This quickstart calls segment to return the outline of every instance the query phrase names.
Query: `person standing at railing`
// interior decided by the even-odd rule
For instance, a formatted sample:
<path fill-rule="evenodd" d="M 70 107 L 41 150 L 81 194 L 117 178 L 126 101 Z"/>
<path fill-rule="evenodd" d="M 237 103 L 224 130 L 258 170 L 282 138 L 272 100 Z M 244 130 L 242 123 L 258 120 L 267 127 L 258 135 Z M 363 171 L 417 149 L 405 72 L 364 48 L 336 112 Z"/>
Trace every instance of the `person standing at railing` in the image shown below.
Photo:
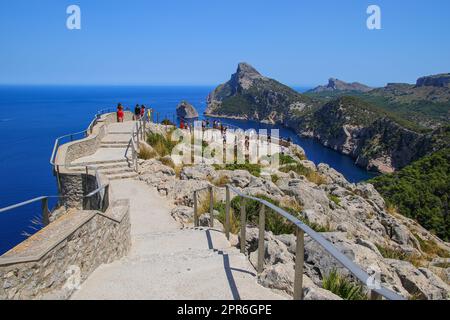
<path fill-rule="evenodd" d="M 145 117 L 145 112 L 146 108 L 145 105 L 141 105 L 140 114 L 140 118 L 144 119 Z"/>
<path fill-rule="evenodd" d="M 134 112 L 134 120 L 139 120 L 141 111 L 139 110 L 141 110 L 139 104 L 136 104 Z"/>
<path fill-rule="evenodd" d="M 124 114 L 123 107 L 121 103 L 119 103 L 117 109 L 117 122 L 123 122 L 124 120 Z"/>

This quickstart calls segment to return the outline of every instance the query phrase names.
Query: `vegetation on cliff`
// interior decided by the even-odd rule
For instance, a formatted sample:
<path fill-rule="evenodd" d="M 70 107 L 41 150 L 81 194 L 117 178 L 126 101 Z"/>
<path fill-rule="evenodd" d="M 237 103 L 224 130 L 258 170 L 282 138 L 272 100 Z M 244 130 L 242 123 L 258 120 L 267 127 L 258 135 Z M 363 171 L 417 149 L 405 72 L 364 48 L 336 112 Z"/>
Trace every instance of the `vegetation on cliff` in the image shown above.
<path fill-rule="evenodd" d="M 450 148 L 446 148 L 423 158 L 406 167 L 397 173 L 380 176 L 370 181 L 387 201 L 390 205 L 395 206 L 401 214 L 414 219 L 427 229 L 432 231 L 437 235 L 446 241 L 450 241 L 450 218 L 449 214 L 450 182 Z"/>

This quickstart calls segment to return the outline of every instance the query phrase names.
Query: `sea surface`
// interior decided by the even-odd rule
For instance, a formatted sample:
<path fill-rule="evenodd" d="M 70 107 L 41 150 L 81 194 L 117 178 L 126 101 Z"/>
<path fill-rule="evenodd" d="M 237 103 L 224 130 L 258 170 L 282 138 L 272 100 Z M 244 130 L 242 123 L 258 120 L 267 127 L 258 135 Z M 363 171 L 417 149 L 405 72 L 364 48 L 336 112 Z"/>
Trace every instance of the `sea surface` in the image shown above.
<path fill-rule="evenodd" d="M 110 108 L 114 109 L 118 102 L 131 108 L 138 103 L 153 107 L 159 114 L 160 121 L 165 118 L 173 120 L 177 104 L 182 100 L 186 100 L 193 104 L 201 115 L 206 107 L 206 97 L 213 87 L 203 86 L 192 87 L 184 86 L 70 86 L 0 86 L 0 135 L 1 139 L 0 158 L 0 208 L 44 195 L 57 195 L 56 181 L 49 162 L 55 139 L 60 136 L 85 130 L 98 110 Z M 0 213 L 0 255 L 22 241 L 28 236 L 38 231 L 41 227 L 36 221 L 40 221 L 41 203 L 37 202 L 5 213 Z M 280 130 L 280 137 L 290 138 L 305 149 L 308 158 L 316 163 L 326 163 L 342 173 L 350 182 L 359 182 L 374 176 L 355 165 L 353 160 L 323 146 L 315 140 L 300 138 L 292 130 L 281 127 L 274 127 Z M 273 126 L 250 122 L 231 120 L 222 120 L 245 129 L 274 128 Z M 56 200 L 51 199 L 50 206 L 55 206 Z M 301 92 L 307 88 L 295 88 Z"/>

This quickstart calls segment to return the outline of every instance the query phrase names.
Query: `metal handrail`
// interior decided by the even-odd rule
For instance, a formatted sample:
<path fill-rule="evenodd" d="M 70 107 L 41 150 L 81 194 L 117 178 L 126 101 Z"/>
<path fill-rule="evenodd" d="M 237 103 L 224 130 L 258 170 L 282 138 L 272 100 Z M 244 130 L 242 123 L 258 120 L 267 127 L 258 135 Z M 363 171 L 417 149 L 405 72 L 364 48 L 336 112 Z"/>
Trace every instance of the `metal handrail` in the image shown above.
<path fill-rule="evenodd" d="M 296 256 L 295 268 L 294 291 L 294 299 L 298 300 L 303 299 L 303 291 L 302 287 L 303 281 L 304 245 L 304 234 L 306 233 L 311 239 L 315 241 L 329 254 L 333 257 L 362 283 L 366 284 L 370 277 L 363 269 L 352 261 L 322 236 L 307 225 L 284 210 L 265 200 L 245 194 L 229 184 L 226 187 L 226 203 L 225 232 L 228 239 L 230 232 L 230 208 L 231 203 L 230 190 L 242 198 L 241 209 L 241 252 L 245 254 L 245 245 L 246 219 L 245 204 L 244 199 L 254 200 L 262 204 L 259 219 L 258 271 L 259 275 L 263 270 L 264 248 L 265 216 L 265 207 L 269 208 L 289 221 L 297 227 L 297 233 Z M 369 288 L 371 299 L 377 300 L 383 297 L 389 300 L 405 300 L 405 298 L 392 291 L 381 286 L 381 288 Z M 213 189 L 219 187 L 211 186 L 194 191 L 194 224 L 198 228 L 198 211 L 197 207 L 198 193 L 210 189 L 210 222 L 212 228 L 214 219 L 213 212 Z"/>

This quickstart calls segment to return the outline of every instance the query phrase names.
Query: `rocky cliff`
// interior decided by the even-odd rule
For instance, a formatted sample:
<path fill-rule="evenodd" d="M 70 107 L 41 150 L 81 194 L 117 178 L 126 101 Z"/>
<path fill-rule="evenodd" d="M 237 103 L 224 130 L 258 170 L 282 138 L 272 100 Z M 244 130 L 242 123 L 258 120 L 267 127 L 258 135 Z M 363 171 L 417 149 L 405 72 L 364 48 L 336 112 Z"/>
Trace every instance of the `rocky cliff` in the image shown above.
<path fill-rule="evenodd" d="M 403 167 L 425 155 L 433 150 L 432 134 L 422 134 L 405 128 L 372 106 L 356 98 L 350 97 L 342 97 L 328 103 L 306 116 L 301 118 L 296 129 L 302 135 L 318 139 L 324 145 L 354 158 L 357 164 L 369 170 L 385 173 L 392 172 Z"/>
<path fill-rule="evenodd" d="M 263 76 L 251 66 L 245 63 L 240 63 L 236 73 L 232 75 L 230 80 L 226 83 L 219 86 L 209 95 L 207 100 L 208 106 L 205 114 L 209 115 L 247 119 L 272 123 L 282 123 L 288 121 L 291 115 L 304 112 L 311 109 L 315 104 L 313 100 L 274 80 Z"/>

